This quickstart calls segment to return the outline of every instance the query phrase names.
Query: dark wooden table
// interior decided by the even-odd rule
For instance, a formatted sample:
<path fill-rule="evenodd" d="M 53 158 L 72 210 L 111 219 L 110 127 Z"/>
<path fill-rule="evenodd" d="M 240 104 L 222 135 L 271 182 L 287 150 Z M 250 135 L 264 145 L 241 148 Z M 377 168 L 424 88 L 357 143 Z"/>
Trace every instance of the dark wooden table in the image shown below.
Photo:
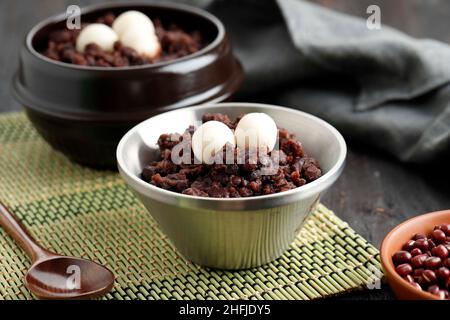
<path fill-rule="evenodd" d="M 369 241 L 378 246 L 385 235 L 391 228 L 406 219 L 426 212 L 450 208 L 450 176 L 446 168 L 408 166 L 384 157 L 360 147 L 350 145 L 346 169 L 337 183 L 323 198 L 323 202 Z M 20 106 L 10 95 L 10 80 L 17 67 L 18 50 L 25 34 L 34 23 L 52 14 L 64 11 L 69 4 L 83 5 L 104 1 L 48 0 L 37 1 L 25 0 L 1 0 L 0 8 L 0 112 L 21 110 Z M 382 9 L 382 21 L 417 36 L 435 38 L 445 42 L 450 42 L 448 12 L 450 12 L 450 1 L 444 0 L 429 1 L 425 0 L 398 0 L 394 1 L 358 0 L 314 0 L 335 9 L 364 17 L 368 4 L 379 4 Z M 394 299 L 393 294 L 384 284 L 380 290 L 370 290 L 344 295 L 336 299 Z"/>

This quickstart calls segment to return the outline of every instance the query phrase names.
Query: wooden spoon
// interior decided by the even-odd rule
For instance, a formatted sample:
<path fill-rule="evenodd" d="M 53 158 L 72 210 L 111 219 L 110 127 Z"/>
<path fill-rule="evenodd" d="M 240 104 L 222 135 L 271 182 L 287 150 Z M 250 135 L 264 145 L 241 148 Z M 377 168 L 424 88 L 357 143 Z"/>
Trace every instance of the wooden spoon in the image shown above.
<path fill-rule="evenodd" d="M 112 288 L 114 283 L 114 276 L 112 272 L 106 268 L 92 261 L 74 257 L 62 256 L 51 252 L 39 246 L 26 229 L 1 202 L 0 204 L 0 224 L 15 240 L 18 244 L 27 254 L 31 258 L 32 264 L 25 277 L 25 284 L 28 289 L 39 298 L 46 299 L 71 299 L 90 298 L 108 293 Z"/>

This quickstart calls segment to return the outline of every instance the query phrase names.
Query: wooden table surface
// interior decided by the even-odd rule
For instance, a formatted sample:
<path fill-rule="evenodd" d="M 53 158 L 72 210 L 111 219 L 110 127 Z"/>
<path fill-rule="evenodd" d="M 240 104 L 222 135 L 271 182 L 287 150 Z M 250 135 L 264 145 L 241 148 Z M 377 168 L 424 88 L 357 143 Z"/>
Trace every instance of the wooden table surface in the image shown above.
<path fill-rule="evenodd" d="M 350 144 L 347 164 L 343 174 L 336 184 L 323 198 L 324 204 L 336 212 L 338 216 L 345 220 L 358 232 L 377 247 L 387 232 L 396 225 L 406 219 L 427 212 L 450 208 L 450 175 L 448 169 L 435 167 L 415 167 L 402 164 L 392 159 L 386 158 L 369 150 Z M 10 95 L 10 80 L 17 67 L 18 51 L 24 36 L 31 26 L 43 18 L 55 13 L 62 12 L 70 4 L 84 5 L 104 1 L 18 0 L 1 0 L 0 8 L 0 112 L 20 110 L 20 106 Z M 379 4 L 382 10 L 383 23 L 388 23 L 418 37 L 432 37 L 445 42 L 450 42 L 448 11 L 450 13 L 450 0 L 399 0 L 395 1 L 355 0 L 315 0 L 330 7 L 364 17 L 368 4 Z M 380 290 L 370 290 L 344 295 L 336 299 L 394 299 L 393 295 L 387 286 L 383 285 Z"/>

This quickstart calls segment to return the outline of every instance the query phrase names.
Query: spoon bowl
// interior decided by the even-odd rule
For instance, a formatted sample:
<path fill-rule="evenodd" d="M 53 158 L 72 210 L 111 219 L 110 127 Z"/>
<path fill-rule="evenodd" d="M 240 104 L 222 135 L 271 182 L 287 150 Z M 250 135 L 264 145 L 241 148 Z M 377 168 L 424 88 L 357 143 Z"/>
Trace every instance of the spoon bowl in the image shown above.
<path fill-rule="evenodd" d="M 110 291 L 113 287 L 115 278 L 112 272 L 105 267 L 95 262 L 81 258 L 59 255 L 49 251 L 39 245 L 33 238 L 26 229 L 4 205 L 0 201 L 0 224 L 6 231 L 28 255 L 32 261 L 32 265 L 25 276 L 25 285 L 36 297 L 43 299 L 85 299 L 100 296 Z"/>
<path fill-rule="evenodd" d="M 29 290 L 33 292 L 38 297 L 42 299 L 68 299 L 94 297 L 102 295 L 108 292 L 112 289 L 114 281 L 114 276 L 110 270 L 92 261 L 80 258 L 61 256 L 54 256 L 34 263 L 28 271 L 25 277 L 25 284 Z"/>

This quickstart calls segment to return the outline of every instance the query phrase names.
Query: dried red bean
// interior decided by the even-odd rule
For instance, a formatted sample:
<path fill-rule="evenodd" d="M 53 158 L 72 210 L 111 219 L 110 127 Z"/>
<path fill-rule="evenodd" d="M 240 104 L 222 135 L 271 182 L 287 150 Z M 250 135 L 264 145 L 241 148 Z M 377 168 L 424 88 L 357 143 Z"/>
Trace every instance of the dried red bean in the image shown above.
<path fill-rule="evenodd" d="M 429 257 L 425 260 L 424 264 L 426 268 L 431 269 L 435 269 L 439 268 L 442 264 L 442 262 L 441 258 L 437 257 Z"/>
<path fill-rule="evenodd" d="M 414 240 L 423 239 L 427 239 L 426 235 L 425 235 L 421 233 L 418 233 L 414 235 L 412 239 Z"/>
<path fill-rule="evenodd" d="M 422 286 L 420 287 L 427 288 L 429 285 L 423 277 L 422 275 L 421 277 L 416 280 L 418 284 L 419 283 Z"/>
<path fill-rule="evenodd" d="M 410 240 L 404 244 L 402 248 L 407 251 L 411 252 L 415 247 L 415 242 L 414 240 Z"/>
<path fill-rule="evenodd" d="M 441 230 L 437 229 L 433 231 L 432 235 L 432 239 L 438 243 L 444 243 L 442 242 L 446 241 L 446 234 Z"/>
<path fill-rule="evenodd" d="M 429 284 L 433 284 L 436 283 L 437 279 L 436 273 L 434 271 L 430 270 L 426 270 L 422 273 L 422 277 L 426 284 L 427 282 L 428 286 Z"/>
<path fill-rule="evenodd" d="M 417 280 L 417 279 L 421 278 L 423 273 L 425 269 L 421 268 L 416 268 L 418 269 L 414 269 L 413 272 L 413 278 Z"/>
<path fill-rule="evenodd" d="M 411 252 L 411 254 L 413 257 L 419 255 L 423 254 L 422 253 L 422 251 L 418 248 L 414 248 Z"/>
<path fill-rule="evenodd" d="M 410 275 L 408 275 L 403 278 L 410 283 L 414 283 L 415 282 L 414 278 Z"/>
<path fill-rule="evenodd" d="M 443 245 L 439 245 L 431 250 L 432 255 L 436 256 L 442 259 L 443 260 L 447 258 L 449 254 L 449 252 L 445 246 Z"/>
<path fill-rule="evenodd" d="M 450 258 L 448 258 L 443 262 L 444 263 L 442 264 L 448 268 L 450 268 Z"/>
<path fill-rule="evenodd" d="M 440 280 L 447 281 L 447 280 L 450 276 L 450 270 L 446 267 L 440 267 L 437 271 L 437 275 Z"/>
<path fill-rule="evenodd" d="M 427 251 L 429 248 L 429 244 L 427 239 L 419 239 L 415 241 L 414 247 L 417 248 L 421 249 L 423 251 Z"/>
<path fill-rule="evenodd" d="M 450 236 L 450 224 L 441 224 L 439 227 L 439 229 L 443 231 L 446 235 L 446 236 Z"/>
<path fill-rule="evenodd" d="M 426 254 L 422 254 L 420 255 L 419 255 L 412 257 L 411 261 L 411 265 L 415 268 L 420 268 L 424 266 L 424 264 L 428 257 Z"/>
<path fill-rule="evenodd" d="M 428 239 L 429 249 L 430 250 L 436 247 L 436 246 L 435 242 L 431 239 Z"/>
<path fill-rule="evenodd" d="M 410 264 L 404 263 L 406 264 L 401 264 L 396 267 L 396 270 L 399 275 L 403 277 L 404 277 L 412 273 L 413 269 Z"/>
<path fill-rule="evenodd" d="M 404 263 L 409 263 L 412 257 L 411 253 L 407 251 L 397 251 L 393 256 L 393 260 L 396 265 L 398 265 Z"/>
<path fill-rule="evenodd" d="M 434 295 L 437 295 L 439 293 L 440 289 L 438 285 L 433 285 L 431 286 L 426 290 L 430 293 Z"/>

